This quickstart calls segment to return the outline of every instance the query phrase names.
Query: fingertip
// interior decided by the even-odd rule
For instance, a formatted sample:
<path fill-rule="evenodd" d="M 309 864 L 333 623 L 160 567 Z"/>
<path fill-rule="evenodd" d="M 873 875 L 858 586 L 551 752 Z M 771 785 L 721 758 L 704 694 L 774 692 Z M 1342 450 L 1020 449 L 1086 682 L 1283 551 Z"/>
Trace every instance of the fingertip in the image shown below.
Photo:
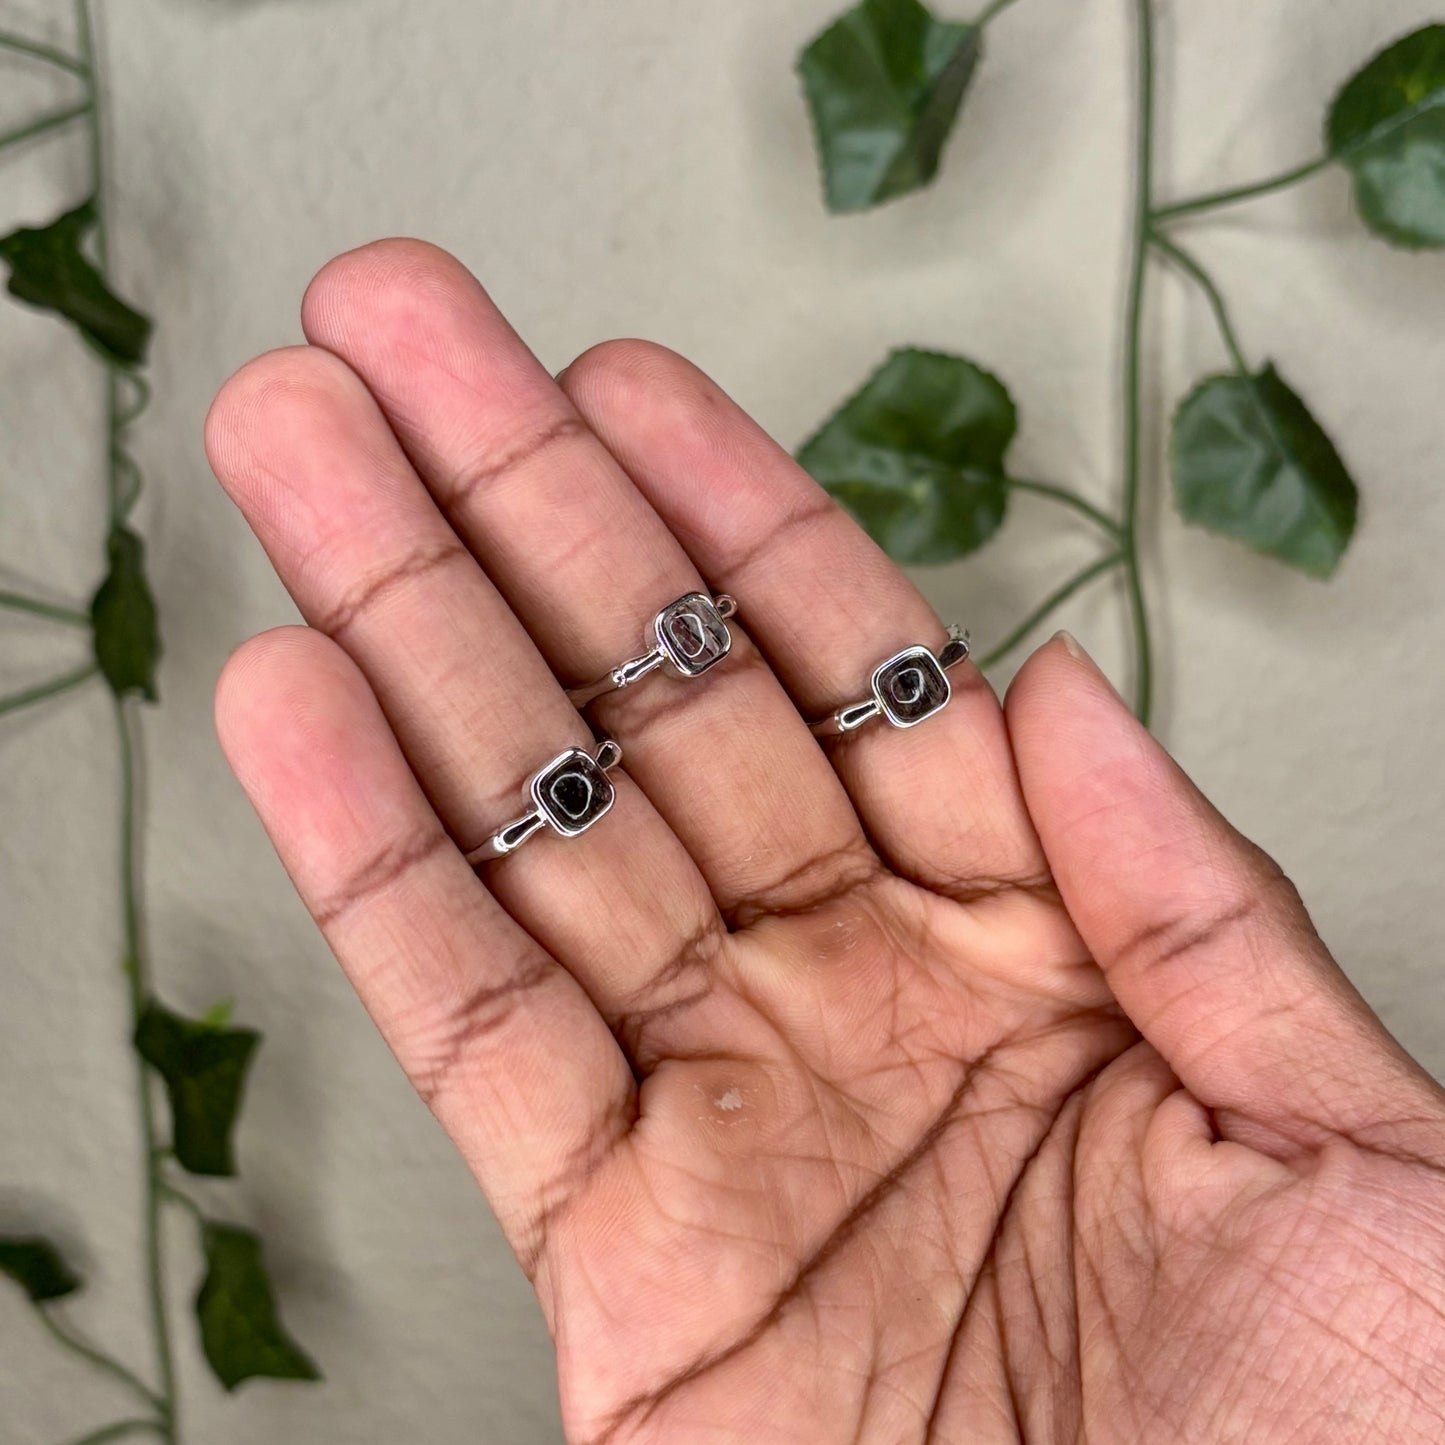
<path fill-rule="evenodd" d="M 299 867 L 318 876 L 354 862 L 373 846 L 370 840 L 415 814 L 416 789 L 369 685 L 352 659 L 324 634 L 298 625 L 265 632 L 239 647 L 225 665 L 216 687 L 214 718 L 223 753 L 293 875 Z"/>
<path fill-rule="evenodd" d="M 244 642 L 231 653 L 221 671 L 214 690 L 213 713 L 217 735 L 224 755 L 245 787 L 252 780 L 256 761 L 291 753 L 305 716 L 339 689 L 346 700 L 363 682 L 346 653 L 322 634 L 299 624 L 268 630 Z"/>
<path fill-rule="evenodd" d="M 295 507 L 301 470 L 295 461 L 328 448 L 314 446 L 317 437 L 354 435 L 365 423 L 372 406 L 364 388 L 344 360 L 316 345 L 294 345 L 266 352 L 245 364 L 221 387 L 206 416 L 203 438 L 208 462 L 225 492 L 255 525 Z"/>
<path fill-rule="evenodd" d="M 1062 689 L 1071 691 L 1080 688 L 1107 690 L 1115 700 L 1120 700 L 1117 691 L 1086 649 L 1071 633 L 1061 630 L 1033 652 L 1020 667 L 1007 690 L 1006 699 L 1015 706 L 1037 702 L 1035 694 L 1053 695 Z"/>
<path fill-rule="evenodd" d="M 245 640 L 231 651 L 218 675 L 213 692 L 213 717 L 216 733 L 223 752 L 234 769 L 238 753 L 242 750 L 258 692 L 253 681 L 258 667 L 264 668 L 266 655 L 272 646 L 275 634 L 288 629 L 275 629 Z"/>
<path fill-rule="evenodd" d="M 257 415 L 277 392 L 292 390 L 296 384 L 299 356 L 313 349 L 304 345 L 273 349 L 253 358 L 237 369 L 220 387 L 207 412 L 203 426 L 203 443 L 209 464 L 224 487 L 236 463 L 238 451 L 246 445 L 246 437 Z"/>
<path fill-rule="evenodd" d="M 594 406 L 629 417 L 632 424 L 649 432 L 657 429 L 657 418 L 681 408 L 692 416 L 705 404 L 712 383 L 685 358 L 665 346 L 638 338 L 615 338 L 596 344 L 580 354 L 556 378 L 559 387 L 585 412 Z"/>
<path fill-rule="evenodd" d="M 354 329 L 360 316 L 403 318 L 416 308 L 418 298 L 439 291 L 455 291 L 461 284 L 476 284 L 470 273 L 454 255 L 429 242 L 413 237 L 391 237 L 372 241 L 337 255 L 320 268 L 303 293 L 301 308 L 302 329 L 309 340 L 324 345 Z"/>
<path fill-rule="evenodd" d="M 1005 715 L 1019 770 L 1027 791 L 1030 776 L 1057 781 L 1062 772 L 1074 773 L 1121 751 L 1136 758 L 1149 736 L 1097 663 L 1073 635 L 1061 631 L 1027 658 L 1009 686 L 1004 701 Z M 1051 796 L 1045 791 L 1039 805 L 1047 807 Z"/>

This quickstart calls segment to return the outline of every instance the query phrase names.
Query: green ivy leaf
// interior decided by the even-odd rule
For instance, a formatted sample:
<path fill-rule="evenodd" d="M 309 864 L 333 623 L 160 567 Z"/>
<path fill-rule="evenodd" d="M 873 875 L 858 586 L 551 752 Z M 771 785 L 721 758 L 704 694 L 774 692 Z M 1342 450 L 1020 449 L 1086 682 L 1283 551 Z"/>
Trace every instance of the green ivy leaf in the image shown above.
<path fill-rule="evenodd" d="M 247 1069 L 261 1035 L 252 1030 L 223 1028 L 205 1020 L 195 1022 L 181 1017 L 151 999 L 146 1006 L 136 1027 L 134 1043 L 143 1060 L 160 1074 L 167 1090 L 173 1119 L 173 1147 L 178 1162 L 192 1174 L 226 1176 L 235 1174 L 231 1137 L 242 1100 Z"/>
<path fill-rule="evenodd" d="M 38 1304 L 67 1296 L 81 1288 L 81 1280 L 72 1272 L 55 1246 L 42 1237 L 0 1237 L 0 1272 L 19 1284 L 32 1302 Z"/>
<path fill-rule="evenodd" d="M 151 321 L 118 298 L 81 250 L 82 239 L 97 221 L 93 199 L 87 201 L 41 228 L 21 228 L 0 239 L 0 258 L 10 266 L 9 292 L 19 299 L 67 318 L 106 359 L 124 366 L 136 366 L 144 362 L 152 327 Z"/>
<path fill-rule="evenodd" d="M 799 463 L 850 511 L 893 559 L 904 564 L 936 564 L 953 560 L 982 546 L 996 531 L 1004 518 L 1008 492 L 1003 459 L 1017 429 L 1016 411 L 1002 382 L 964 358 L 912 348 L 894 352 L 798 452 Z"/>
<path fill-rule="evenodd" d="M 1296 393 L 1268 365 L 1255 376 L 1227 375 L 1204 380 L 1186 398 L 1175 417 L 1171 451 L 1176 503 L 1186 520 L 1235 539 L 1319 579 L 1332 575 L 1355 532 L 1359 492 L 1335 448 Z"/>
<path fill-rule="evenodd" d="M 204 1354 L 214 1373 L 229 1392 L 251 1377 L 316 1381 L 322 1378 L 316 1366 L 287 1333 L 278 1318 L 271 1283 L 264 1267 L 261 1238 L 249 1230 L 208 1220 L 203 1229 L 203 1247 L 208 1269 L 195 1303 Z"/>
<path fill-rule="evenodd" d="M 144 571 L 144 543 L 138 535 L 124 526 L 113 529 L 108 540 L 109 573 L 92 600 L 91 609 L 95 658 L 107 682 L 117 697 L 136 691 L 152 702 L 159 700 L 154 676 L 161 652 L 156 605 Z"/>
<path fill-rule="evenodd" d="M 936 174 L 945 142 L 954 124 L 981 53 L 981 31 L 973 25 L 937 21 L 918 0 L 862 0 L 804 49 L 797 64 L 812 115 L 828 207 L 834 213 L 858 212 L 929 184 Z"/>
<path fill-rule="evenodd" d="M 220 1000 L 205 1012 L 197 1022 L 201 1028 L 209 1030 L 225 1030 L 233 1017 L 235 1006 L 235 999 Z"/>
<path fill-rule="evenodd" d="M 1445 23 L 1425 26 L 1384 49 L 1342 88 L 1327 119 L 1327 147 L 1353 174 L 1356 205 L 1367 225 L 1390 242 L 1413 248 L 1445 246 Z"/>

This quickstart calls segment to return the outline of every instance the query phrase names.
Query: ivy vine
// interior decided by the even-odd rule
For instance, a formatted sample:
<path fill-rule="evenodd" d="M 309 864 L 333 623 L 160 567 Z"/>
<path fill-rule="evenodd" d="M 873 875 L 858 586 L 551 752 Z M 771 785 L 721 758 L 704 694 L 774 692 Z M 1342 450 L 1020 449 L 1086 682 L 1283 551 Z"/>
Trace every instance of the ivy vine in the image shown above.
<path fill-rule="evenodd" d="M 1375 235 L 1404 248 L 1445 248 L 1445 25 L 1429 24 L 1386 47 L 1345 83 L 1327 112 L 1321 153 L 1280 175 L 1179 201 L 1161 201 L 1155 187 L 1153 0 L 1132 0 L 1136 31 L 1135 185 L 1122 369 L 1123 451 L 1118 507 L 1109 511 L 1066 485 L 1015 476 L 1007 461 L 1018 427 L 1017 408 L 1005 383 L 968 358 L 913 348 L 896 349 L 799 451 L 799 460 L 902 563 L 946 564 L 987 544 L 1003 527 L 1012 495 L 1022 491 L 1060 504 L 1100 534 L 1100 555 L 1055 588 L 982 662 L 998 663 L 1074 594 L 1104 575 L 1123 573 L 1135 650 L 1135 710 L 1149 720 L 1154 652 L 1140 562 L 1139 508 L 1143 482 L 1141 342 L 1149 261 L 1163 260 L 1198 287 L 1216 319 L 1229 369 L 1197 381 L 1175 412 L 1169 451 L 1175 503 L 1184 518 L 1317 578 L 1331 576 L 1355 534 L 1359 490 L 1327 433 L 1273 363 L 1252 364 L 1240 342 L 1225 297 L 1203 263 L 1176 238 L 1180 223 L 1296 185 L 1336 164 L 1350 172 L 1358 215 Z M 145 955 L 135 746 L 140 704 L 157 702 L 161 635 L 141 534 L 131 521 L 144 482 L 127 440 L 150 400 L 145 368 L 153 322 L 116 294 L 110 280 L 103 89 L 89 0 L 76 0 L 73 50 L 0 29 L 0 50 L 52 71 L 75 94 L 0 135 L 0 154 L 72 128 L 86 137 L 90 194 L 60 216 L 0 238 L 9 294 L 66 322 L 102 363 L 106 399 L 104 568 L 88 608 L 0 589 L 0 609 L 89 634 L 93 659 L 0 698 L 1 717 L 95 684 L 108 691 L 120 765 L 119 895 L 145 1188 L 146 1287 L 152 1363 L 138 1370 L 78 1334 L 63 1311 L 83 1281 L 58 1244 L 32 1228 L 0 1237 L 0 1272 L 21 1289 L 54 1341 L 128 1392 L 138 1412 L 91 1429 L 75 1445 L 146 1435 L 177 1445 L 180 1435 L 162 1217 L 172 1207 L 194 1223 L 203 1267 L 194 1307 L 203 1354 L 226 1390 L 254 1377 L 316 1380 L 316 1367 L 281 1324 L 258 1235 L 207 1215 L 179 1178 L 235 1175 L 234 1132 L 259 1034 L 233 1025 L 227 1005 L 190 1020 L 157 999 Z M 919 190 L 934 180 L 986 49 L 987 30 L 1018 0 L 993 0 L 970 22 L 940 20 L 918 0 L 861 0 L 804 49 L 797 64 L 815 128 L 826 205 L 835 213 L 859 212 Z"/>
<path fill-rule="evenodd" d="M 194 1307 L 203 1354 L 227 1391 L 252 1377 L 318 1380 L 318 1369 L 280 1323 L 259 1237 L 249 1230 L 209 1217 L 179 1182 L 179 1175 L 234 1176 L 233 1135 L 258 1034 L 231 1024 L 229 1004 L 190 1020 L 162 1004 L 155 994 L 144 948 L 145 929 L 138 866 L 140 819 L 135 755 L 140 703 L 156 703 L 161 641 L 156 602 L 146 576 L 144 540 L 131 521 L 144 481 L 127 439 L 150 399 L 144 371 L 154 324 L 115 292 L 110 282 L 103 83 L 89 0 L 75 0 L 75 49 L 69 51 L 0 28 L 0 50 L 57 73 L 79 95 L 0 135 L 0 154 L 62 129 L 79 129 L 88 144 L 89 194 L 80 204 L 40 226 L 19 228 L 0 239 L 10 296 L 67 322 L 102 363 L 106 398 L 104 571 L 87 609 L 13 591 L 0 591 L 0 609 L 89 633 L 93 660 L 0 698 L 0 715 L 16 713 L 96 682 L 109 693 L 119 759 L 119 896 L 129 1011 L 127 1030 L 136 1059 L 137 1103 L 144 1176 L 145 1281 L 152 1362 L 139 1370 L 82 1337 L 68 1321 L 60 1304 L 82 1289 L 82 1278 L 55 1242 L 32 1229 L 0 1236 L 0 1273 L 20 1288 L 53 1340 L 125 1389 L 141 1412 L 94 1427 L 74 1443 L 84 1445 L 147 1435 L 172 1445 L 181 1440 L 171 1322 L 168 1317 L 163 1212 L 173 1206 L 195 1224 L 202 1270 Z M 158 1107 L 162 1087 L 169 1108 Z"/>
<path fill-rule="evenodd" d="M 1147 724 L 1153 700 L 1154 651 L 1141 569 L 1139 511 L 1143 485 L 1141 341 L 1149 260 L 1163 259 L 1199 287 L 1217 322 L 1230 370 L 1198 381 L 1176 410 L 1169 449 L 1174 499 L 1181 517 L 1319 579 L 1334 573 L 1356 530 L 1358 487 L 1328 435 L 1273 363 L 1249 362 L 1220 289 L 1204 265 L 1175 238 L 1177 223 L 1288 188 L 1336 164 L 1349 170 L 1358 214 L 1370 230 L 1395 246 L 1445 248 L 1445 24 L 1430 24 L 1389 45 L 1346 82 L 1327 112 L 1322 153 L 1279 176 L 1180 201 L 1162 202 L 1156 194 L 1153 154 L 1155 104 L 1153 0 L 1134 0 L 1137 59 L 1132 247 L 1124 319 L 1122 488 L 1117 511 L 1107 512 L 1067 486 L 1015 477 L 1006 456 L 1017 428 L 1016 406 L 1003 382 L 965 357 L 911 349 L 895 350 L 800 450 L 797 457 L 895 559 L 908 564 L 946 563 L 979 549 L 1001 529 L 1012 492 L 1026 491 L 1071 508 L 1101 534 L 1102 554 L 1064 581 L 981 661 L 985 669 L 1001 661 L 1073 595 L 1100 577 L 1123 571 L 1133 638 L 1135 710 Z M 987 28 L 1017 0 L 994 0 L 971 22 L 941 21 L 918 0 L 862 0 L 804 48 L 797 66 L 813 120 L 826 204 L 835 214 L 866 210 L 931 184 L 984 52 Z"/>

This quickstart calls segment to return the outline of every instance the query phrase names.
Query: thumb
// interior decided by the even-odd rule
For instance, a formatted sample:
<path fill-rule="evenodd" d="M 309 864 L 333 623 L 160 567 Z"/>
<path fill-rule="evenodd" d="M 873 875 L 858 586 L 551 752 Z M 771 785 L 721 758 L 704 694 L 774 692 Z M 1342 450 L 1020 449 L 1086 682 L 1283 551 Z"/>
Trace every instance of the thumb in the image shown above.
<path fill-rule="evenodd" d="M 1008 693 L 1006 714 L 1025 798 L 1065 904 L 1124 1011 L 1194 1096 L 1213 1110 L 1222 1133 L 1268 1148 L 1310 1148 L 1341 1134 L 1363 1145 L 1439 1155 L 1445 1096 L 1397 1045 L 1331 959 L 1292 886 L 1273 862 L 1226 823 L 1124 705 L 1101 672 L 1072 638 L 1061 635 L 1030 658 Z"/>

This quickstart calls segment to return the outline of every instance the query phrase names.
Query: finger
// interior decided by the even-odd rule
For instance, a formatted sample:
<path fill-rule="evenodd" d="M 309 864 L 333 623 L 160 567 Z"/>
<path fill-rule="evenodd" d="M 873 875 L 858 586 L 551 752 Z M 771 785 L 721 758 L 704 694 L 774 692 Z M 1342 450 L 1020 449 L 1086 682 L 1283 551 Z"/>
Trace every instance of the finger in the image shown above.
<path fill-rule="evenodd" d="M 706 586 L 690 559 L 467 271 L 450 256 L 420 242 L 384 242 L 339 258 L 324 269 L 308 291 L 302 314 L 308 338 L 342 356 L 366 381 L 441 507 L 520 617 L 556 672 L 573 683 L 592 680 L 639 651 L 645 628 L 660 606 Z M 751 909 L 789 908 L 836 889 L 840 878 L 876 868 L 851 808 L 776 681 L 742 637 L 734 655 L 693 684 L 659 676 L 596 704 L 596 717 L 627 746 L 627 766 L 696 860 L 726 914 L 746 922 Z M 744 630 L 754 612 L 746 592 L 740 598 Z"/>
<path fill-rule="evenodd" d="M 909 644 L 942 645 L 945 630 L 921 594 L 854 523 L 761 429 L 694 367 L 661 347 L 617 341 L 589 351 L 566 370 L 566 392 L 703 571 L 717 586 L 746 599 L 753 635 L 798 705 L 812 719 L 866 696 L 873 667 Z M 1000 709 L 987 683 L 966 663 L 949 673 L 954 695 L 944 712 L 905 732 L 876 722 L 829 744 L 829 752 L 873 841 L 900 872 L 966 900 L 1023 884 L 1043 885 L 1042 860 L 1017 788 Z"/>
<path fill-rule="evenodd" d="M 568 746 L 588 746 L 592 739 L 518 622 L 431 502 L 363 384 L 335 357 L 317 348 L 297 348 L 259 359 L 226 385 L 212 412 L 206 434 L 213 467 L 259 537 L 306 619 L 346 648 L 368 678 L 420 782 L 455 840 L 470 848 L 526 810 L 523 785 L 529 775 Z M 488 868 L 489 887 L 513 916 L 576 975 L 615 1027 L 686 995 L 723 926 L 704 884 L 681 845 L 623 771 L 617 771 L 615 807 L 594 828 L 566 842 L 544 834 Z"/>
<path fill-rule="evenodd" d="M 447 1130 L 481 1183 L 524 1266 L 533 1272 L 547 1225 L 576 1186 L 628 1130 L 636 1112 L 632 1076 L 617 1046 L 580 987 L 501 908 L 471 872 L 420 791 L 364 679 L 341 649 L 313 631 L 292 627 L 258 637 L 233 655 L 217 687 L 216 716 L 221 744 L 305 903 L 403 1069 Z"/>
<path fill-rule="evenodd" d="M 1261 1124 L 1274 1138 L 1305 1145 L 1317 1143 L 1322 1131 L 1363 1138 L 1386 1123 L 1439 1118 L 1439 1092 L 1396 1046 L 1329 956 L 1291 885 L 1270 860 L 1229 826 L 1129 712 L 1102 674 L 1070 638 L 1042 647 L 1020 673 L 1008 694 L 1008 722 L 1024 791 L 1064 902 L 1122 1007 L 1187 1088 L 1232 1125 Z"/>

